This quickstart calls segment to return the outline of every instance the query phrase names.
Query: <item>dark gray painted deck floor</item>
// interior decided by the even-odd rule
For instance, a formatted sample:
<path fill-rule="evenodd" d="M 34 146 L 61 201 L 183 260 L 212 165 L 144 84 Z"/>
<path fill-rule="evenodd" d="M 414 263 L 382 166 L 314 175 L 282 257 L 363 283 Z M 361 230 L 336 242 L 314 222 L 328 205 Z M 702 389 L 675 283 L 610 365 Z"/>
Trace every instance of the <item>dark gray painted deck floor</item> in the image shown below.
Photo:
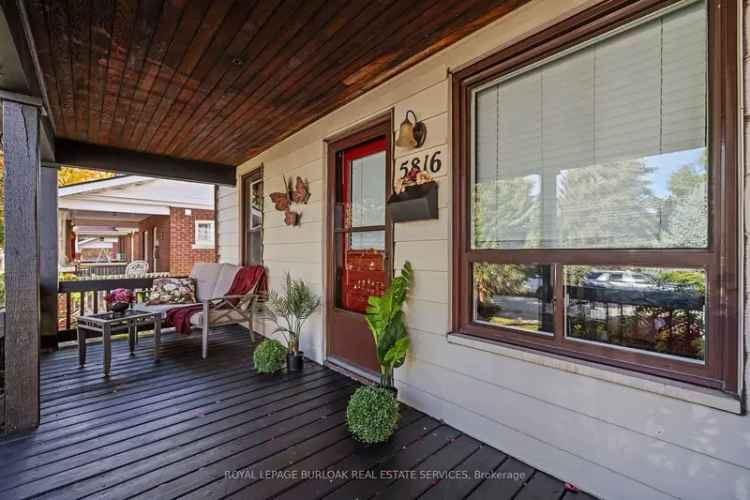
<path fill-rule="evenodd" d="M 347 399 L 357 384 L 326 368 L 308 362 L 302 375 L 259 376 L 250 366 L 250 342 L 242 331 L 227 329 L 212 335 L 208 361 L 200 360 L 199 336 L 185 337 L 165 336 L 162 363 L 153 363 L 150 338 L 142 339 L 133 357 L 129 356 L 126 341 L 114 342 L 111 379 L 101 377 L 102 345 L 92 344 L 85 369 L 78 368 L 76 350 L 68 349 L 42 356 L 42 423 L 37 431 L 0 440 L 0 499 L 39 497 L 58 499 L 92 497 L 111 499 L 135 497 L 157 499 L 183 496 L 201 499 L 227 497 L 262 499 L 369 498 L 377 495 L 384 499 L 435 498 L 544 499 L 586 500 L 587 494 L 566 492 L 563 483 L 410 408 L 403 406 L 400 427 L 388 444 L 366 448 L 351 440 L 343 420 Z M 516 479 L 475 479 L 474 472 L 515 474 Z M 387 471 L 412 471 L 416 478 L 388 476 Z M 303 478 L 314 472 L 328 471 L 331 477 Z M 452 480 L 429 476 L 455 470 Z M 228 471 L 246 470 L 244 477 L 226 477 Z M 364 478 L 352 479 L 355 471 Z"/>

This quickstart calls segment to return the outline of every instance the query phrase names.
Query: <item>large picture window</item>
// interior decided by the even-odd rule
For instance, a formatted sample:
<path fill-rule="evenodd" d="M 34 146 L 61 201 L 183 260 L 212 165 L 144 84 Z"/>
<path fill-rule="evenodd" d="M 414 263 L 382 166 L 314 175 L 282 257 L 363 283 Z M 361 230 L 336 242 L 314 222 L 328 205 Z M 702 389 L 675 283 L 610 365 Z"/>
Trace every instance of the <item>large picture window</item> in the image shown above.
<path fill-rule="evenodd" d="M 460 124 L 455 147 L 457 203 L 456 216 L 467 223 L 456 225 L 454 327 L 456 331 L 622 366 L 736 392 L 736 294 L 736 199 L 735 120 L 721 111 L 736 98 L 736 89 L 719 84 L 734 70 L 733 50 L 715 41 L 733 39 L 728 31 L 732 14 L 711 1 L 643 2 L 613 4 L 608 27 L 580 20 L 574 39 L 572 27 L 559 26 L 535 38 L 536 46 L 513 46 L 454 75 L 454 111 Z"/>

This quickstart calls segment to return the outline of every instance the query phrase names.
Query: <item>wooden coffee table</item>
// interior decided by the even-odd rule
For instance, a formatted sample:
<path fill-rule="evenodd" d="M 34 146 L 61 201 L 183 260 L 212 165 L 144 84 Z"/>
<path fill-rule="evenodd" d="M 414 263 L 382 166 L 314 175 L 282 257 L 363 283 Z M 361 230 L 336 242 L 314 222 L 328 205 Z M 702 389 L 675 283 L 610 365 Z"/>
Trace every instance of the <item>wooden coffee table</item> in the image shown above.
<path fill-rule="evenodd" d="M 86 331 L 101 333 L 103 339 L 104 355 L 104 375 L 109 376 L 111 365 L 111 335 L 115 333 L 128 332 L 130 354 L 133 355 L 137 337 L 138 327 L 145 325 L 153 325 L 154 333 L 154 351 L 155 361 L 159 362 L 161 334 L 161 315 L 157 313 L 134 309 L 130 309 L 122 313 L 109 312 L 79 316 L 77 333 L 79 352 L 79 362 L 81 366 L 85 366 L 86 356 Z"/>

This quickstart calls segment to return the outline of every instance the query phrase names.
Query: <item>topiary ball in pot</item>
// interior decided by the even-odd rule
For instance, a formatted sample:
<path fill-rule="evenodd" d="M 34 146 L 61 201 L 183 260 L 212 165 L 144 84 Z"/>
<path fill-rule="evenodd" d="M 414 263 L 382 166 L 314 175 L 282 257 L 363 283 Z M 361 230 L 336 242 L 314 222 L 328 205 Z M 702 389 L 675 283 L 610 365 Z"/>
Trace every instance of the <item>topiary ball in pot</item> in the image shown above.
<path fill-rule="evenodd" d="M 270 339 L 266 339 L 257 346 L 253 354 L 253 361 L 255 369 L 260 373 L 273 373 L 282 369 L 286 363 L 287 348 L 277 340 Z"/>
<path fill-rule="evenodd" d="M 378 386 L 362 386 L 356 390 L 350 399 L 347 408 L 346 417 L 349 430 L 360 441 L 367 444 L 381 443 L 388 440 L 393 433 L 399 418 L 398 403 L 392 391 Z"/>

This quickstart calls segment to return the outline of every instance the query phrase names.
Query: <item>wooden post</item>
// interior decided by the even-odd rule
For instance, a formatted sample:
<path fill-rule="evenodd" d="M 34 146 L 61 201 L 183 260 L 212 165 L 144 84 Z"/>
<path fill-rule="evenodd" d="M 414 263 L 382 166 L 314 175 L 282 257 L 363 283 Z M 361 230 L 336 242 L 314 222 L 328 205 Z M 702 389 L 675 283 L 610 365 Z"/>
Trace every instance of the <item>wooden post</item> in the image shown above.
<path fill-rule="evenodd" d="M 7 100 L 2 100 L 3 124 L 5 219 L 5 284 L 6 288 L 5 385 L 5 425 L 8 432 L 31 429 L 39 425 L 40 414 L 39 385 L 40 309 L 40 252 L 37 222 L 37 198 L 40 170 L 39 145 L 39 108 L 33 105 Z"/>
<path fill-rule="evenodd" d="M 40 243 L 40 283 L 41 305 L 41 348 L 46 349 L 57 349 L 58 294 L 58 238 L 57 167 L 42 166 L 40 173 L 40 182 L 37 214 Z"/>

